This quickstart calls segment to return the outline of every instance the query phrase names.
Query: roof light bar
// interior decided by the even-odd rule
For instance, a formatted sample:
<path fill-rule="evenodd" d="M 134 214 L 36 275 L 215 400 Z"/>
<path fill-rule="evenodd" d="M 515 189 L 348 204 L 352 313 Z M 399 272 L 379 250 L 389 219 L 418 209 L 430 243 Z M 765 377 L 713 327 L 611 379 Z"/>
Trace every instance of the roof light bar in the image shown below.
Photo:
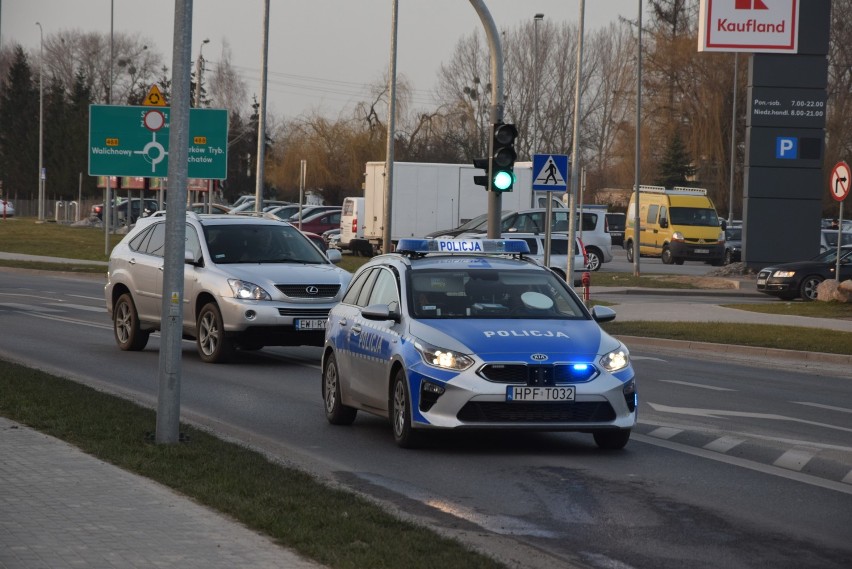
<path fill-rule="evenodd" d="M 395 250 L 400 253 L 420 253 L 424 254 L 433 253 L 456 254 L 529 254 L 529 247 L 526 241 L 511 239 L 400 239 Z"/>

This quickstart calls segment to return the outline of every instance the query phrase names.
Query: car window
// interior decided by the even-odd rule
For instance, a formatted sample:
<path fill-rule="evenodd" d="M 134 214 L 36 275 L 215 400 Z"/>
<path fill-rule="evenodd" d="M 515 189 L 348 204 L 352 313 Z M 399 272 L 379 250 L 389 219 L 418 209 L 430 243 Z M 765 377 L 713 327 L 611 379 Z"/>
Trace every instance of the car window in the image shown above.
<path fill-rule="evenodd" d="M 671 221 L 673 225 L 683 225 L 702 226 L 719 227 L 719 222 L 715 210 L 708 208 L 678 207 L 672 207 L 670 211 Z"/>
<path fill-rule="evenodd" d="M 378 276 L 378 269 L 373 269 L 368 276 L 361 290 L 355 303 L 357 306 L 364 307 L 368 306 L 371 292 L 376 279 Z"/>
<path fill-rule="evenodd" d="M 141 251 L 151 255 L 160 256 L 160 257 L 164 256 L 165 240 L 165 223 L 156 223 L 149 233 L 148 239 L 144 241 Z"/>
<path fill-rule="evenodd" d="M 409 299 L 412 315 L 418 318 L 431 319 L 468 317 L 488 319 L 520 318 L 525 319 L 573 319 L 586 317 L 584 311 L 576 297 L 571 294 L 562 280 L 549 271 L 536 270 L 524 271 L 504 271 L 486 268 L 471 268 L 455 270 L 424 268 L 410 272 Z"/>
<path fill-rule="evenodd" d="M 399 302 L 399 296 L 396 279 L 392 273 L 386 269 L 378 269 L 378 275 L 369 298 L 368 305 L 378 304 L 391 306 L 395 303 L 398 308 Z"/>
<path fill-rule="evenodd" d="M 350 285 L 341 302 L 348 304 L 355 304 L 362 288 L 368 277 L 371 271 L 364 271 L 357 275 Z"/>
<path fill-rule="evenodd" d="M 129 241 L 128 246 L 132 251 L 139 251 L 143 243 L 149 236 L 153 228 L 150 227 L 143 231 Z"/>
<path fill-rule="evenodd" d="M 656 223 L 659 207 L 658 205 L 650 205 L 647 213 L 646 222 L 651 224 Z"/>
<path fill-rule="evenodd" d="M 193 259 L 197 260 L 202 257 L 200 242 L 196 229 L 190 224 L 186 224 L 185 246 L 185 250 L 191 252 Z"/>
<path fill-rule="evenodd" d="M 660 208 L 659 219 L 660 225 L 663 225 L 668 223 L 668 218 L 667 207 L 665 206 L 661 206 Z"/>

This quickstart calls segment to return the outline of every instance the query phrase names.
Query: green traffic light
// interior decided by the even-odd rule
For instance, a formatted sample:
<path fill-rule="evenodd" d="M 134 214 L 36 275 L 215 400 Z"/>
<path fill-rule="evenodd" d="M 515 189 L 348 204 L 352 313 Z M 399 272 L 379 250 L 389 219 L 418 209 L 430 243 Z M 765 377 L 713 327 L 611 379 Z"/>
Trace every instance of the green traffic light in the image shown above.
<path fill-rule="evenodd" d="M 506 191 L 512 188 L 516 178 L 512 172 L 500 170 L 495 173 L 493 179 L 493 188 L 497 191 Z"/>

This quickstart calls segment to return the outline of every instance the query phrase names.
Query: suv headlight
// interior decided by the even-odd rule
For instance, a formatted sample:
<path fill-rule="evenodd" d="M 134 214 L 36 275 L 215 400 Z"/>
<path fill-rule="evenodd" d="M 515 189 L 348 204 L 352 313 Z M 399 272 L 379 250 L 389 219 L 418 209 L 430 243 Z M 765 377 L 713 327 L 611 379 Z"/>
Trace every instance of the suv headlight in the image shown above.
<path fill-rule="evenodd" d="M 629 353 L 627 349 L 624 345 L 620 345 L 618 348 L 603 356 L 600 360 L 601 366 L 609 372 L 615 372 L 625 368 L 629 365 Z"/>
<path fill-rule="evenodd" d="M 415 341 L 414 345 L 425 363 L 430 366 L 450 370 L 461 371 L 466 369 L 473 365 L 474 361 L 471 357 L 434 346 L 421 341 Z"/>
<path fill-rule="evenodd" d="M 235 298 L 240 299 L 263 300 L 271 300 L 271 297 L 267 291 L 261 287 L 253 283 L 236 279 L 228 279 L 228 283 L 233 293 Z"/>

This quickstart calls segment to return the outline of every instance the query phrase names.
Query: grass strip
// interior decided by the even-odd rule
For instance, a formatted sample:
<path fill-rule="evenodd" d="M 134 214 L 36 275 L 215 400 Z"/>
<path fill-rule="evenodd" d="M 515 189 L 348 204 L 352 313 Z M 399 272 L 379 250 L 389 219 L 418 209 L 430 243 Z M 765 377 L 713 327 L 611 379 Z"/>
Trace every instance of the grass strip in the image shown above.
<path fill-rule="evenodd" d="M 601 325 L 610 335 L 623 335 L 749 346 L 848 355 L 852 355 L 852 332 L 837 331 L 826 329 L 791 326 L 714 322 L 664 322 L 638 321 L 613 321 Z"/>
<path fill-rule="evenodd" d="M 221 440 L 204 431 L 184 424 L 180 427 L 188 442 L 175 445 L 158 445 L 147 441 L 146 434 L 155 430 L 156 412 L 66 379 L 0 360 L 0 415 L 67 442 L 100 459 L 168 486 L 204 505 L 224 513 L 283 545 L 332 568 L 348 569 L 373 568 L 452 568 L 497 569 L 505 566 L 456 542 L 418 525 L 398 519 L 367 500 L 352 493 L 324 485 L 306 473 L 274 463 L 258 452 Z"/>

